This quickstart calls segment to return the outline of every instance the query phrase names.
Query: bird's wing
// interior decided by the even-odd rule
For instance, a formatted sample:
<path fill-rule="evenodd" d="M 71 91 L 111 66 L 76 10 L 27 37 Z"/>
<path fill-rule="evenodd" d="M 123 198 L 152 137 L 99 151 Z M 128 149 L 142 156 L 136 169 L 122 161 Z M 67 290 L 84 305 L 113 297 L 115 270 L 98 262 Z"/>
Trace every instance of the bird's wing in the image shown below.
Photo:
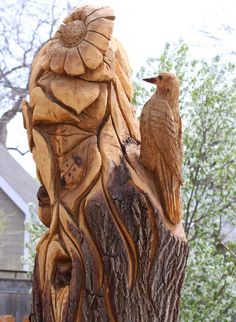
<path fill-rule="evenodd" d="M 179 133 L 177 133 L 176 125 L 175 123 L 173 114 L 169 105 L 165 100 L 158 100 L 152 107 L 150 111 L 149 118 L 149 122 L 150 130 L 158 150 L 158 151 L 162 156 L 168 166 L 173 172 L 176 177 L 181 181 L 181 148 L 179 142 Z"/>

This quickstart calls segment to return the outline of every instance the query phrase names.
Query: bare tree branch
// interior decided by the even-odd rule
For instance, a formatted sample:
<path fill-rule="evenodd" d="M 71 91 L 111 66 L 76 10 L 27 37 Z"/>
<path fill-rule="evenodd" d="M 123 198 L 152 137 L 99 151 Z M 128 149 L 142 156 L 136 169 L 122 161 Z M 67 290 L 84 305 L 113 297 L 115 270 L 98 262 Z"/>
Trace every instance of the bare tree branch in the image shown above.
<path fill-rule="evenodd" d="M 0 119 L 0 143 L 1 143 L 5 146 L 6 146 L 7 132 L 7 125 L 14 117 L 17 113 L 18 112 L 20 112 L 20 108 L 22 100 L 22 97 L 18 97 L 17 101 L 15 102 L 13 107 L 11 109 L 4 113 Z"/>
<path fill-rule="evenodd" d="M 236 255 L 232 250 L 223 240 L 219 239 L 218 240 L 223 247 L 235 258 L 236 258 Z"/>
<path fill-rule="evenodd" d="M 30 152 L 30 150 L 28 150 L 24 152 L 22 152 L 19 148 L 15 147 L 7 147 L 7 150 L 13 150 L 18 152 L 19 153 L 23 156 Z"/>

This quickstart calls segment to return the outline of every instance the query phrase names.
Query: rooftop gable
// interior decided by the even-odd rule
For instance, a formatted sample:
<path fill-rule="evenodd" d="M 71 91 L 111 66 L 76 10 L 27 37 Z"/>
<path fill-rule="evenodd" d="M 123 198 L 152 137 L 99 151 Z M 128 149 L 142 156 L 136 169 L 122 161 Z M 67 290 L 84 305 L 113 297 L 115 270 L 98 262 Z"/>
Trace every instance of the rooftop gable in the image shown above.
<path fill-rule="evenodd" d="M 30 201 L 37 205 L 37 200 L 36 195 L 39 185 L 24 169 L 10 154 L 6 148 L 0 143 L 0 177 L 2 177 L 2 188 L 4 191 L 4 181 L 6 186 L 9 185 L 24 201 L 27 205 Z"/>

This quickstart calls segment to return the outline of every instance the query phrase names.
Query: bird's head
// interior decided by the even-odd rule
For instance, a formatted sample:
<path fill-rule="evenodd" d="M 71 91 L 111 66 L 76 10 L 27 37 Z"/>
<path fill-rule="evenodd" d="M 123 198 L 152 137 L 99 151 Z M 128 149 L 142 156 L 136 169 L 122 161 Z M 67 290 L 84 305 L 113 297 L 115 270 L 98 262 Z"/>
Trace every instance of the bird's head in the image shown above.
<path fill-rule="evenodd" d="M 142 79 L 145 81 L 156 85 L 158 93 L 172 96 L 174 93 L 174 95 L 178 95 L 179 93 L 179 81 L 177 77 L 171 73 L 163 72 L 164 73 L 160 73 L 158 76 L 154 77 Z"/>

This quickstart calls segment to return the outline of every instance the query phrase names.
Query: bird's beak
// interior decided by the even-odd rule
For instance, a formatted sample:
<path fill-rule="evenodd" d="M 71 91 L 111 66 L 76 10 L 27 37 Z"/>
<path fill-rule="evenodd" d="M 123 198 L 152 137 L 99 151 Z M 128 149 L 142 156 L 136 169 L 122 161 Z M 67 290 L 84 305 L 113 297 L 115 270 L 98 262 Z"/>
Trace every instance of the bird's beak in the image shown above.
<path fill-rule="evenodd" d="M 157 77 L 152 77 L 150 78 L 146 78 L 142 80 L 156 85 L 157 79 Z"/>

